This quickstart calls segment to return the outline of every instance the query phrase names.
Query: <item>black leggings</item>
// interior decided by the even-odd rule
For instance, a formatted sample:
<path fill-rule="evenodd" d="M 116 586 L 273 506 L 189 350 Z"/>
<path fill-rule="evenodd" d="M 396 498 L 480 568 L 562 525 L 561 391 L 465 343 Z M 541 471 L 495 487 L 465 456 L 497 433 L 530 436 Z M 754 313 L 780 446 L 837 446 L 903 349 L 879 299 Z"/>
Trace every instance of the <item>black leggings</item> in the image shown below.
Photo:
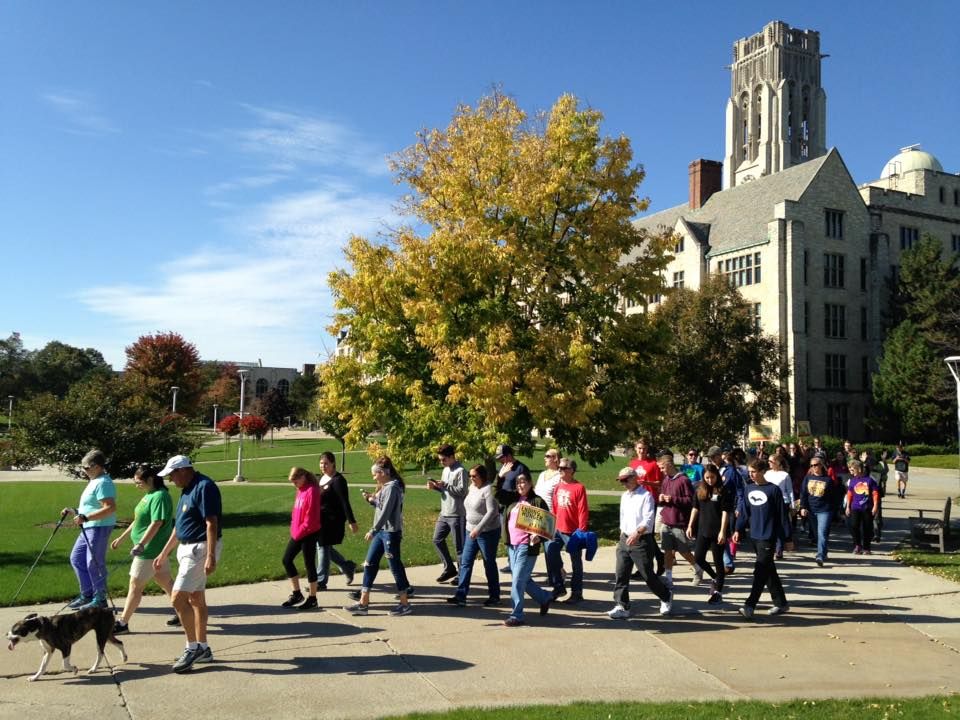
<path fill-rule="evenodd" d="M 317 546 L 322 532 L 318 531 L 299 540 L 290 539 L 282 560 L 288 578 L 298 577 L 298 572 L 293 560 L 302 550 L 307 573 L 307 580 L 311 583 L 316 582 L 318 577 L 316 556 Z"/>
<path fill-rule="evenodd" d="M 695 562 L 700 567 L 714 580 L 717 592 L 722 591 L 724 583 L 724 567 L 723 560 L 724 544 L 716 543 L 716 535 L 710 536 L 697 535 L 694 554 Z M 705 562 L 708 549 L 713 553 L 713 568 Z"/>

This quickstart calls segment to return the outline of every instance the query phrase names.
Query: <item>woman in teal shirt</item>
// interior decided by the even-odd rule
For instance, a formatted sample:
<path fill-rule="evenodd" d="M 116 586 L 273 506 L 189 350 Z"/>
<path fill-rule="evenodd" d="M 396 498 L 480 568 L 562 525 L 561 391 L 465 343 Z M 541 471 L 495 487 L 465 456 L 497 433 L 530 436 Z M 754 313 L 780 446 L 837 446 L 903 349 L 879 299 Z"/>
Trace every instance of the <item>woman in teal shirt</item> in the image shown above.
<path fill-rule="evenodd" d="M 100 450 L 94 449 L 87 453 L 81 461 L 81 466 L 89 481 L 83 491 L 77 508 L 64 508 L 62 514 L 75 513 L 74 523 L 81 529 L 70 555 L 71 564 L 77 576 L 80 587 L 80 595 L 67 606 L 73 609 L 88 607 L 107 607 L 106 584 L 107 580 L 106 559 L 107 542 L 116 522 L 116 490 L 112 479 L 105 469 L 106 457 Z"/>

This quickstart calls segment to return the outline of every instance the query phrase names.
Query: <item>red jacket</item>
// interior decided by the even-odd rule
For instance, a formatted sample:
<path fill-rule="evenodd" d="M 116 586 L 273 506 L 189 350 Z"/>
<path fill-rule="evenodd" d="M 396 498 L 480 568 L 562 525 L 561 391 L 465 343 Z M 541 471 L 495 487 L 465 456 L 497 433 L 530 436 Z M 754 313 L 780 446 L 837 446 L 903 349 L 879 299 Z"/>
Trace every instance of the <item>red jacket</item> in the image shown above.
<path fill-rule="evenodd" d="M 569 483 L 561 481 L 557 486 L 554 494 L 552 510 L 556 517 L 556 524 L 557 530 L 566 534 L 570 534 L 577 530 L 587 530 L 589 523 L 589 510 L 585 486 L 578 482 Z"/>
<path fill-rule="evenodd" d="M 305 484 L 298 489 L 291 516 L 290 535 L 295 540 L 300 540 L 320 530 L 321 526 L 321 495 L 319 485 Z"/>

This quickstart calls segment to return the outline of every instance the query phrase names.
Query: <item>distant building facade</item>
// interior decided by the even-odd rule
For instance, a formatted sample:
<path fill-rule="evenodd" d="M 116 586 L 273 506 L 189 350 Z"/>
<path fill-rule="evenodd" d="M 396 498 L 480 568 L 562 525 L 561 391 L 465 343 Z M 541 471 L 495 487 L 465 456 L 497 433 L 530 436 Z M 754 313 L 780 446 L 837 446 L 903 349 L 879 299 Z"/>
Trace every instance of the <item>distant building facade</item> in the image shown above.
<path fill-rule="evenodd" d="M 883 312 L 888 305 L 888 279 L 898 271 L 900 254 L 927 233 L 941 240 L 947 254 L 960 252 L 960 176 L 944 172 L 939 160 L 914 146 L 905 148 L 885 165 L 880 179 L 857 186 L 837 149 L 826 150 L 826 95 L 820 84 L 820 34 L 773 21 L 759 34 L 734 42 L 731 96 L 726 107 L 726 163 L 700 159 L 689 165 L 689 202 L 639 219 L 638 225 L 653 231 L 671 229 L 678 237 L 675 253 L 664 274 L 664 286 L 697 288 L 709 272 L 722 274 L 742 292 L 760 329 L 781 339 L 789 369 L 788 398 L 774 422 L 781 435 L 795 432 L 798 421 L 809 419 L 813 433 L 865 439 L 867 433 L 864 420 L 870 413 L 870 381 L 883 343 Z M 663 297 L 653 296 L 646 305 L 626 308 L 629 313 L 654 309 Z"/>

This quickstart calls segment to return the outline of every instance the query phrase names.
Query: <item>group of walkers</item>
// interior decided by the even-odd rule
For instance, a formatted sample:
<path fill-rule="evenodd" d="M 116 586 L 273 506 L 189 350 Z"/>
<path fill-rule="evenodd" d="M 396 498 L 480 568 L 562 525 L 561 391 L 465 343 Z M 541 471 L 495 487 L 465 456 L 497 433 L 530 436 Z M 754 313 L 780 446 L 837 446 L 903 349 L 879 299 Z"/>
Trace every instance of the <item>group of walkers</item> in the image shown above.
<path fill-rule="evenodd" d="M 847 520 L 856 554 L 872 554 L 872 541 L 882 533 L 882 504 L 887 478 L 886 458 L 874 459 L 869 452 L 858 453 L 849 442 L 830 461 L 817 438 L 809 448 L 802 443 L 778 446 L 774 451 L 711 447 L 703 454 L 690 448 L 678 467 L 672 449 L 655 454 L 646 438 L 635 443 L 636 457 L 616 475 L 622 489 L 611 619 L 631 617 L 630 580 L 640 580 L 660 602 L 660 614 L 671 615 L 677 555 L 692 566 L 694 584 L 710 579 L 706 603 L 721 604 L 726 578 L 735 572 L 738 547 L 749 538 L 755 554 L 752 586 L 739 613 L 751 618 L 765 588 L 771 595 L 770 615 L 784 613 L 790 608 L 775 564 L 803 532 L 816 547 L 816 565 L 827 562 L 831 524 Z M 432 538 L 442 565 L 437 583 L 452 583 L 456 590 L 446 601 L 457 608 L 467 605 L 474 565 L 479 554 L 486 578 L 485 607 L 501 604 L 500 573 L 496 558 L 502 540 L 509 562 L 502 570 L 511 577 L 509 628 L 525 624 L 524 598 L 530 596 L 543 616 L 556 601 L 574 605 L 583 600 L 583 561 L 592 559 L 599 540 L 591 529 L 587 491 L 576 478 L 577 463 L 549 447 L 544 454 L 545 469 L 535 478 L 509 445 L 499 445 L 494 453 L 500 467 L 493 478 L 482 463 L 465 469 L 447 443 L 436 450 L 442 478 L 428 480 L 426 488 L 439 494 L 440 509 Z M 106 550 L 132 541 L 129 591 L 114 633 L 125 633 L 151 578 L 169 595 L 176 614 L 166 624 L 183 627 L 187 646 L 172 668 L 177 673 L 214 658 L 207 641 L 206 577 L 215 570 L 221 553 L 221 498 L 215 482 L 195 470 L 188 456 L 173 456 L 161 470 L 140 465 L 133 479 L 143 495 L 129 527 L 110 543 L 109 539 L 116 522 L 116 487 L 106 470 L 107 458 L 97 449 L 83 457 L 82 468 L 88 479 L 77 508 L 63 508 L 81 530 L 70 556 L 81 591 L 69 608 L 107 607 Z M 298 466 L 288 476 L 296 491 L 291 517 L 290 539 L 281 561 L 293 588 L 283 607 L 302 611 L 319 607 L 317 593 L 326 589 L 332 563 L 337 565 L 350 586 L 358 567 L 338 552 L 347 528 L 358 531 L 345 477 L 336 470 L 334 454 L 320 456 L 320 476 Z M 373 512 L 361 584 L 344 610 L 356 615 L 367 614 L 381 559 L 385 557 L 398 591 L 390 615 L 409 615 L 413 593 L 402 560 L 404 481 L 391 459 L 384 454 L 370 467 L 375 491 L 360 493 Z M 901 444 L 892 456 L 900 498 L 906 496 L 910 457 Z M 309 593 L 304 596 L 295 560 L 302 553 Z M 545 587 L 532 578 L 539 555 L 545 558 Z M 175 510 L 165 478 L 182 490 Z M 530 514 L 553 519 L 555 526 L 530 524 Z M 176 547 L 179 568 L 174 579 L 168 558 Z"/>
<path fill-rule="evenodd" d="M 70 555 L 71 564 L 78 579 L 80 594 L 66 606 L 71 609 L 108 607 L 106 553 L 108 545 L 116 551 L 128 537 L 132 542 L 129 589 L 120 618 L 115 622 L 114 635 L 129 632 L 129 623 L 141 600 L 144 588 L 152 578 L 169 596 L 176 615 L 166 622 L 171 626 L 182 626 L 186 639 L 184 651 L 173 664 L 172 670 L 177 673 L 186 672 L 195 663 L 213 662 L 213 654 L 207 642 L 206 577 L 216 570 L 222 547 L 222 507 L 219 489 L 212 480 L 196 471 L 188 457 L 179 455 L 170 458 L 160 471 L 142 464 L 135 472 L 135 485 L 145 494 L 135 507 L 133 522 L 111 543 L 108 538 L 116 525 L 116 486 L 106 470 L 107 460 L 103 452 L 93 449 L 83 457 L 81 467 L 88 480 L 76 508 L 63 508 L 62 518 L 72 514 L 80 531 Z M 175 513 L 165 477 L 181 490 Z M 169 558 L 175 549 L 179 569 L 175 578 L 171 574 Z"/>

